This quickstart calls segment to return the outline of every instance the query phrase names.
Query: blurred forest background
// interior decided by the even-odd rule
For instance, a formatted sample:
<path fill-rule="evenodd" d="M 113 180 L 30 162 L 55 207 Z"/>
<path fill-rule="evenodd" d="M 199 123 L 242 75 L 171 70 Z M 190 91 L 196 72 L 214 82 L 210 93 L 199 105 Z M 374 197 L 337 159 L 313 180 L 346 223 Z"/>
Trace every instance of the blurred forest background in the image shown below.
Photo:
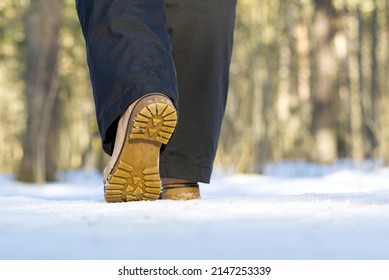
<path fill-rule="evenodd" d="M 389 0 L 238 0 L 234 53 L 231 68 L 230 92 L 216 164 L 242 172 L 261 172 L 266 162 L 294 159 L 305 159 L 313 162 L 330 163 L 340 158 L 350 158 L 357 162 L 367 158 L 380 159 L 387 163 L 389 158 Z M 80 168 L 102 168 L 107 160 L 101 149 L 86 61 L 84 43 L 75 10 L 75 0 L 0 0 L 0 172 L 15 173 L 19 180 L 41 182 L 55 179 L 56 170 Z"/>

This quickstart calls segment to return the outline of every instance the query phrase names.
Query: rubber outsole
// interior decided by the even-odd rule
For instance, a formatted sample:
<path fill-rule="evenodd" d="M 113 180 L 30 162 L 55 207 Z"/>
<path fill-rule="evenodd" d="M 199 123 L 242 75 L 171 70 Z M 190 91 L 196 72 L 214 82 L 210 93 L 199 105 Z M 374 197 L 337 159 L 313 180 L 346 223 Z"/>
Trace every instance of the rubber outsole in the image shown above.
<path fill-rule="evenodd" d="M 161 191 L 161 182 L 159 170 L 159 155 L 161 146 L 168 143 L 174 131 L 177 124 L 177 114 L 176 110 L 167 97 L 157 95 L 153 95 L 148 97 L 143 98 L 134 108 L 128 123 L 126 137 L 119 156 L 104 186 L 104 194 L 106 202 L 122 202 L 146 200 L 155 200 L 159 198 Z"/>

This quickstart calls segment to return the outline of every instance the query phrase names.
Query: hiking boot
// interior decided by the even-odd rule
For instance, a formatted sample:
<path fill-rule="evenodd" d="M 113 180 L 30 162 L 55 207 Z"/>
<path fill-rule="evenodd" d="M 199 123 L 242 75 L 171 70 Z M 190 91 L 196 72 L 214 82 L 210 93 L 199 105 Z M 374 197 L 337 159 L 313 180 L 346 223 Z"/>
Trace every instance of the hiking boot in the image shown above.
<path fill-rule="evenodd" d="M 183 182 L 181 183 L 174 183 L 163 185 L 162 190 L 160 197 L 160 199 L 181 200 L 187 200 L 200 199 L 200 195 L 199 186 L 197 183 L 191 182 Z"/>
<path fill-rule="evenodd" d="M 159 157 L 161 145 L 168 143 L 177 124 L 177 112 L 169 98 L 164 95 L 158 94 L 150 94 L 140 99 L 129 106 L 121 117 L 119 121 L 114 150 L 112 157 L 104 171 L 104 194 L 106 202 L 121 202 L 145 200 L 155 200 L 159 198 L 161 191 L 161 182 L 159 170 Z"/>

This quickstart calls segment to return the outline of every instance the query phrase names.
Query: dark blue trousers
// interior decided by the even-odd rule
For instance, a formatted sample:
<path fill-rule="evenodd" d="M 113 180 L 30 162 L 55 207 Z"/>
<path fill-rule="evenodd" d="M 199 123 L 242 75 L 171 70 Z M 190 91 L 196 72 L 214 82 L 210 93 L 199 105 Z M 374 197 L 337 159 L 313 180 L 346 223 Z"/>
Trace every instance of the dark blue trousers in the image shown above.
<path fill-rule="evenodd" d="M 86 43 L 87 57 L 96 108 L 96 113 L 104 151 L 111 155 L 115 141 L 117 121 L 128 105 L 146 94 L 155 92 L 164 93 L 172 99 L 178 109 L 179 117 L 178 125 L 171 141 L 161 150 L 160 165 L 161 177 L 179 178 L 199 182 L 209 182 L 220 133 L 221 124 L 224 113 L 227 96 L 229 72 L 235 19 L 236 0 L 80 0 L 76 0 L 76 6 Z"/>

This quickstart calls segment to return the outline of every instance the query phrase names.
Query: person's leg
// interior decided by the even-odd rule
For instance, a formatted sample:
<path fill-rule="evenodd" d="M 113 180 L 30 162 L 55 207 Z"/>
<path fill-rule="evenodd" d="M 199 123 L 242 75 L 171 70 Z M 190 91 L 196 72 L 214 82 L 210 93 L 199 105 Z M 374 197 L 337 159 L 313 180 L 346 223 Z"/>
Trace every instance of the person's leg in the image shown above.
<path fill-rule="evenodd" d="M 87 56 L 96 107 L 96 113 L 104 150 L 111 155 L 115 141 L 116 130 L 120 115 L 124 112 L 129 105 L 146 94 L 155 92 L 162 93 L 170 97 L 177 106 L 178 96 L 176 81 L 176 73 L 171 51 L 171 41 L 166 29 L 165 0 L 159 0 L 148 1 L 140 0 L 76 0 L 76 6 L 81 25 L 86 42 Z"/>
<path fill-rule="evenodd" d="M 164 0 L 145 1 L 141 0 L 77 0 L 77 9 L 87 48 L 87 55 L 96 106 L 96 112 L 104 150 L 112 156 L 104 172 L 104 183 L 105 197 L 108 202 L 117 202 L 150 199 L 156 199 L 160 196 L 161 186 L 159 171 L 159 155 L 161 145 L 168 143 L 177 123 L 176 109 L 170 100 L 177 101 L 176 75 L 171 50 L 171 43 L 166 26 L 165 4 Z"/>
<path fill-rule="evenodd" d="M 175 132 L 171 140 L 161 154 L 160 166 L 161 178 L 172 178 L 162 181 L 175 183 L 185 181 L 209 183 L 219 137 L 222 119 L 224 114 L 228 88 L 229 70 L 232 48 L 235 19 L 236 0 L 166 0 L 168 29 L 173 45 L 173 55 L 177 71 L 178 87 L 180 96 L 179 109 L 179 121 Z"/>

